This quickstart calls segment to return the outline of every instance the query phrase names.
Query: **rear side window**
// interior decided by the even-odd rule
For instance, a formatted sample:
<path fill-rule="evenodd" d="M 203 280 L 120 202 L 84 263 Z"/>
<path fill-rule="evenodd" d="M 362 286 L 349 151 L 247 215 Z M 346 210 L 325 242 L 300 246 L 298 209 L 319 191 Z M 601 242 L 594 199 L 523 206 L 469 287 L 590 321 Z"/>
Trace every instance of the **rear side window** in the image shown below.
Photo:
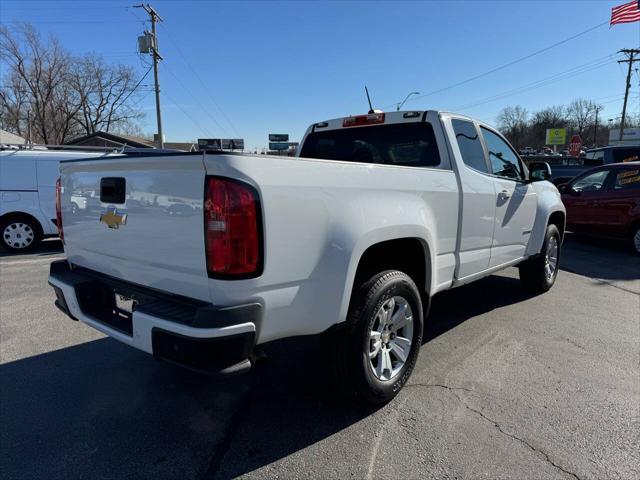
<path fill-rule="evenodd" d="M 621 148 L 619 149 L 613 149 L 613 163 L 637 161 L 640 160 L 640 148 Z"/>
<path fill-rule="evenodd" d="M 421 167 L 436 167 L 440 165 L 440 158 L 432 126 L 427 123 L 406 123 L 398 124 L 338 129 L 322 132 L 316 132 L 309 134 L 302 147 L 300 157 L 368 163 L 385 164 Z"/>
<path fill-rule="evenodd" d="M 640 190 L 640 168 L 636 168 L 632 169 L 627 169 L 617 172 L 615 176 L 614 187 L 615 190 Z"/>
<path fill-rule="evenodd" d="M 604 161 L 604 151 L 600 150 L 600 151 L 591 152 L 587 152 L 583 164 L 586 166 L 598 166 L 603 165 Z"/>
<path fill-rule="evenodd" d="M 482 146 L 479 136 L 474 124 L 468 121 L 453 119 L 452 124 L 456 138 L 462 157 L 464 163 L 468 166 L 483 173 L 489 173 Z"/>

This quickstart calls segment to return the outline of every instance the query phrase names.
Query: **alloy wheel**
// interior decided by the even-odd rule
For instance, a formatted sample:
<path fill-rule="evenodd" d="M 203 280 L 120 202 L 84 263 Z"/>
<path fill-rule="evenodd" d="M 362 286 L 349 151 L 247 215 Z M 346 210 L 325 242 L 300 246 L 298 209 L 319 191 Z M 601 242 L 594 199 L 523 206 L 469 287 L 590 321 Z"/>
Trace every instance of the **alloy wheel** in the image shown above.
<path fill-rule="evenodd" d="M 383 303 L 376 314 L 369 338 L 369 362 L 373 373 L 380 381 L 388 381 L 397 376 L 408 360 L 411 350 L 413 338 L 413 313 L 407 300 L 400 296 L 394 296 Z"/>

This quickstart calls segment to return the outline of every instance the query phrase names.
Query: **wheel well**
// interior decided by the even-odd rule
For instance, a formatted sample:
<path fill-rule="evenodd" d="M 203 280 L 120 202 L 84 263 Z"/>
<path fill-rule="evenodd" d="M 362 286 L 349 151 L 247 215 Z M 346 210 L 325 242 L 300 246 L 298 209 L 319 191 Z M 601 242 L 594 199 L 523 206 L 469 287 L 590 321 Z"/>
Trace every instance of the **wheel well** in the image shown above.
<path fill-rule="evenodd" d="M 32 221 L 39 234 L 39 235 L 43 235 L 43 230 L 42 226 L 37 218 L 27 213 L 21 212 L 10 212 L 0 216 L 0 224 L 3 224 L 8 221 L 17 220 L 25 220 Z"/>
<path fill-rule="evenodd" d="M 630 225 L 628 231 L 628 235 L 630 236 L 634 233 L 636 228 L 640 227 L 640 220 L 634 220 Z"/>
<path fill-rule="evenodd" d="M 563 238 L 565 227 L 565 215 L 562 211 L 557 211 L 552 213 L 549 219 L 548 224 L 555 224 L 559 231 L 561 239 Z"/>
<path fill-rule="evenodd" d="M 431 284 L 431 276 L 430 259 L 427 245 L 421 240 L 417 238 L 403 238 L 383 242 L 370 246 L 363 254 L 359 262 L 355 278 L 355 285 L 359 285 L 381 271 L 392 269 L 401 271 L 409 275 L 416 284 L 420 292 L 428 292 Z"/>

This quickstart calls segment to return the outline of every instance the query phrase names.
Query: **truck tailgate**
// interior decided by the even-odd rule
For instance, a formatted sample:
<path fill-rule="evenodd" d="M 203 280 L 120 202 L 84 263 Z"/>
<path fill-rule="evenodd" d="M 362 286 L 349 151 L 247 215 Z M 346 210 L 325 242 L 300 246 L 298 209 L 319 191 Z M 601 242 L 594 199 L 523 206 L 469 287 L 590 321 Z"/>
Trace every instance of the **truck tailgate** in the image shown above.
<path fill-rule="evenodd" d="M 160 290 L 210 302 L 203 230 L 203 200 L 205 172 L 201 155 L 186 154 L 145 157 L 127 156 L 102 160 L 93 160 L 66 162 L 61 163 L 61 201 L 66 255 L 71 263 L 121 279 Z M 124 188 L 122 195 L 118 194 L 120 187 Z"/>

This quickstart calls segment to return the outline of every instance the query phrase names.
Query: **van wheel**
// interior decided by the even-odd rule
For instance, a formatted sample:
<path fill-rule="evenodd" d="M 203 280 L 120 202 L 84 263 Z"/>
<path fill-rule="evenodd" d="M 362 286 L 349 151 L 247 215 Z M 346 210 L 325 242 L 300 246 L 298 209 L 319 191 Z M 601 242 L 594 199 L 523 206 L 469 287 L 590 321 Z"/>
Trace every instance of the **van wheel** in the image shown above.
<path fill-rule="evenodd" d="M 15 252 L 23 251 L 27 251 L 31 249 L 39 243 L 42 236 L 39 225 L 34 219 L 22 217 L 18 218 L 14 217 L 7 220 L 2 221 L 0 225 L 0 244 L 7 250 Z"/>
<path fill-rule="evenodd" d="M 333 332 L 332 339 L 327 346 L 329 358 L 333 359 L 335 373 L 340 388 L 347 396 L 374 405 L 384 404 L 394 398 L 408 380 L 416 363 L 421 346 L 423 329 L 423 309 L 418 288 L 409 276 L 400 271 L 388 270 L 377 274 L 360 286 L 352 300 L 347 321 L 344 327 Z"/>
<path fill-rule="evenodd" d="M 530 290 L 536 293 L 543 293 L 549 290 L 553 285 L 557 277 L 560 259 L 561 245 L 561 237 L 558 228 L 553 224 L 549 224 L 547 229 L 541 252 L 538 255 L 523 262 L 519 266 L 519 276 L 524 285 Z"/>

